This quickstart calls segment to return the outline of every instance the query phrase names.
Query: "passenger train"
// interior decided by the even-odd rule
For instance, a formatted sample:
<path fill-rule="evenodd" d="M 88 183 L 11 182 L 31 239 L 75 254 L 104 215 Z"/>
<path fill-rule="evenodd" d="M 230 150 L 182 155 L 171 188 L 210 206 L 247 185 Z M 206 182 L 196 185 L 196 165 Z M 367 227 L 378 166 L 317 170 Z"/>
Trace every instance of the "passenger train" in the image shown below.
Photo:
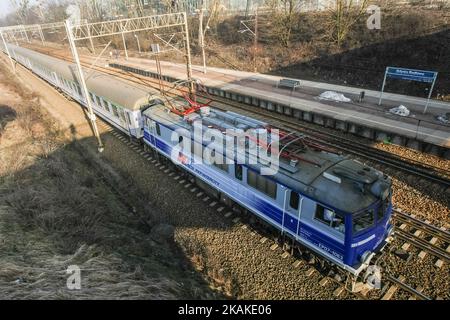
<path fill-rule="evenodd" d="M 197 184 L 230 206 L 238 206 L 255 215 L 295 241 L 299 245 L 306 248 L 355 277 L 362 274 L 375 254 L 381 250 L 392 237 L 393 227 L 390 222 L 392 210 L 391 195 L 391 180 L 383 173 L 347 157 L 313 147 L 304 147 L 295 157 L 280 158 L 280 167 L 275 175 L 267 176 L 260 175 L 263 164 L 238 164 L 234 156 L 222 155 L 227 161 L 223 164 L 207 164 L 193 161 L 198 156 L 182 148 L 179 153 L 183 161 L 177 161 L 177 165 L 195 178 Z M 186 116 L 172 112 L 156 90 L 149 88 L 140 88 L 101 73 L 93 71 L 86 73 L 88 88 L 95 113 L 123 132 L 170 160 L 174 151 L 182 139 L 173 141 L 173 131 L 182 128 L 185 132 L 192 133 L 198 124 L 204 128 L 257 130 L 270 127 L 268 124 L 233 112 L 224 112 L 211 108 L 203 108 Z M 9 49 L 14 59 L 83 105 L 86 105 L 77 77 L 76 67 L 64 61 L 10 44 Z M 203 146 L 207 141 L 193 141 Z"/>

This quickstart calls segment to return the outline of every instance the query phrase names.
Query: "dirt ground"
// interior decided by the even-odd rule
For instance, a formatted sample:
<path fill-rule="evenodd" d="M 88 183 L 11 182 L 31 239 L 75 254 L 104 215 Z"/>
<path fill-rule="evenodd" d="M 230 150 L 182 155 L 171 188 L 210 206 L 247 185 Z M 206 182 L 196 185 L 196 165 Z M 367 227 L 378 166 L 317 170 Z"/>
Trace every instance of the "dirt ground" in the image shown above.
<path fill-rule="evenodd" d="M 58 124 L 44 109 L 40 97 L 26 89 L 14 78 L 5 65 L 0 62 L 0 299 L 154 299 L 211 298 L 213 294 L 206 283 L 195 271 L 173 240 L 173 232 L 170 226 L 161 227 L 136 217 L 124 199 L 112 190 L 109 182 L 98 179 L 96 169 L 87 159 L 81 141 L 76 141 L 66 129 Z M 81 273 L 81 290 L 69 290 L 67 267 L 77 265 Z"/>

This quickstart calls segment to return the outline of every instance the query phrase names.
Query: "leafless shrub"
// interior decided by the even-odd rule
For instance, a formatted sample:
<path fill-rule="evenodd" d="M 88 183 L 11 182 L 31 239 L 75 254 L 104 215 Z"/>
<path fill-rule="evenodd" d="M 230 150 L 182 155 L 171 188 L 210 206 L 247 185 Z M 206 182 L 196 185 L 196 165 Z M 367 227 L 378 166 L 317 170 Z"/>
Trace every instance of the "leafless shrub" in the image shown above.
<path fill-rule="evenodd" d="M 298 9 L 301 3 L 301 0 L 267 0 L 268 7 L 272 9 L 272 13 L 269 18 L 272 25 L 271 30 L 274 35 L 280 42 L 284 47 L 289 47 L 291 43 L 292 35 L 293 30 L 298 21 L 299 13 Z"/>
<path fill-rule="evenodd" d="M 362 0 L 357 3 L 353 0 L 335 0 L 335 4 L 329 11 L 329 17 L 327 23 L 328 28 L 331 32 L 330 37 L 336 42 L 338 46 L 341 46 L 344 41 L 347 37 L 353 26 L 359 22 L 362 17 L 366 14 L 366 10 L 369 4 L 369 0 Z"/>

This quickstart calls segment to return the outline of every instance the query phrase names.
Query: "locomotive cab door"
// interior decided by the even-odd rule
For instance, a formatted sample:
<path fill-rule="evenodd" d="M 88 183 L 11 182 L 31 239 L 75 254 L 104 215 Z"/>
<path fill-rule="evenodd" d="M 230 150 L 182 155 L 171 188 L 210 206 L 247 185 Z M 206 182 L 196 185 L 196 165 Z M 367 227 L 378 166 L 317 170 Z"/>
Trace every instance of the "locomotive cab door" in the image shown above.
<path fill-rule="evenodd" d="M 283 207 L 282 228 L 282 233 L 289 231 L 297 236 L 300 228 L 300 223 L 303 199 L 303 197 L 298 193 L 287 188 L 284 192 L 284 203 Z"/>

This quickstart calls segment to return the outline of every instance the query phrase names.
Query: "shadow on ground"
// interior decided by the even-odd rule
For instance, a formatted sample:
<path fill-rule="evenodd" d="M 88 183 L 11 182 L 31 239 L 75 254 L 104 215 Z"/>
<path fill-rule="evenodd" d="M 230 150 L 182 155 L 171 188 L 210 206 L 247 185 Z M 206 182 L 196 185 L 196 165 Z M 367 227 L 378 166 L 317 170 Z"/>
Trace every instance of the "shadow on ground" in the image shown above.
<path fill-rule="evenodd" d="M 138 204 L 137 209 L 130 206 L 133 199 L 128 197 L 127 186 L 112 173 L 105 171 L 106 167 L 98 167 L 99 162 L 90 159 L 89 152 L 80 147 L 81 141 L 74 141 L 37 158 L 31 165 L 18 172 L 11 172 L 0 177 L 0 232 L 1 236 L 0 253 L 0 297 L 8 299 L 196 299 L 221 298 L 198 273 L 174 240 L 174 228 L 161 222 L 153 224 L 153 216 L 160 214 L 150 207 L 142 211 Z M 67 275 L 66 270 L 69 265 L 78 265 L 81 269 L 81 290 L 69 291 L 66 286 Z"/>

